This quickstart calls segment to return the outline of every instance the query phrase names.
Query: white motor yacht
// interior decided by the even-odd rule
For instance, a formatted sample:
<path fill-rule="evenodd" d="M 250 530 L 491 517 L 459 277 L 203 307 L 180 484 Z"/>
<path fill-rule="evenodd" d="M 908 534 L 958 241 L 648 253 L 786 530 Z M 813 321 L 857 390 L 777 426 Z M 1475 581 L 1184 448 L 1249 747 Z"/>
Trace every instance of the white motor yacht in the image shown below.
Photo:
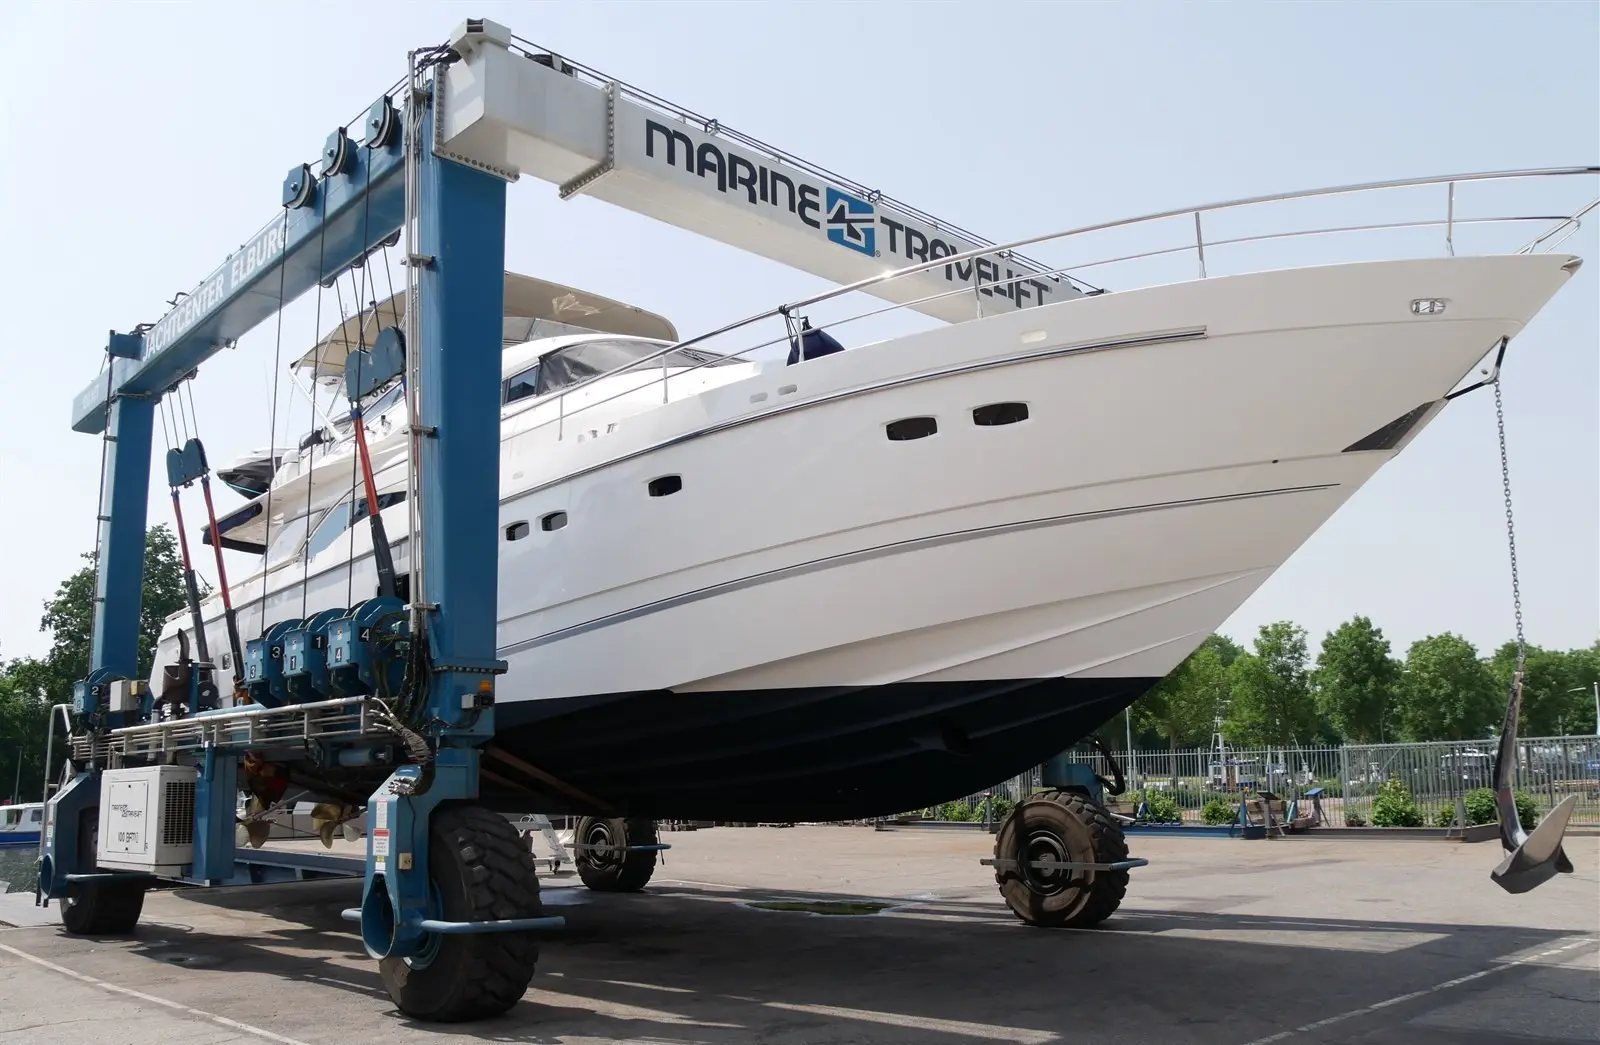
<path fill-rule="evenodd" d="M 665 318 L 582 291 L 507 274 L 500 516 L 499 649 L 511 668 L 498 684 L 495 747 L 540 772 L 490 799 L 581 811 L 587 796 L 630 815 L 733 820 L 837 819 L 895 813 L 980 789 L 1067 748 L 1126 707 L 1183 660 L 1388 461 L 1415 439 L 1486 356 L 1516 336 L 1580 267 L 1576 256 L 1539 251 L 1470 256 L 1431 256 L 1282 268 L 1088 294 L 860 345 L 807 337 L 802 358 L 755 359 L 683 341 Z M 372 598 L 377 583 L 366 511 L 347 421 L 283 454 L 270 487 L 219 523 L 225 545 L 265 556 L 266 569 L 234 584 L 243 632 Z M 364 411 L 384 522 L 402 581 L 407 567 L 405 402 L 396 384 Z M 404 308 L 395 298 L 322 339 L 298 364 L 319 379 L 339 376 L 347 352 Z M 168 620 L 151 682 L 158 691 L 191 617 Z M 203 605 L 211 650 L 227 650 L 218 599 Z"/>

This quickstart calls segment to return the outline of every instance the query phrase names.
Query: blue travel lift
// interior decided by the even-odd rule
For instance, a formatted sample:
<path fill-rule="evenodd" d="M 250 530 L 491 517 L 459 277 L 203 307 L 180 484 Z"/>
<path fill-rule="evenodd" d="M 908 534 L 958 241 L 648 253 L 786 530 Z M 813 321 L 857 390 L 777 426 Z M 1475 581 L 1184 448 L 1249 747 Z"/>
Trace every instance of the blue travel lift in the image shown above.
<path fill-rule="evenodd" d="M 274 707 L 258 639 L 244 659 L 258 670 L 242 682 L 263 698 L 241 708 L 207 709 L 198 691 L 186 718 L 154 722 L 155 699 L 135 676 L 153 426 L 157 404 L 208 359 L 301 294 L 361 263 L 400 228 L 407 214 L 405 149 L 413 147 L 417 244 L 407 259 L 420 283 L 419 410 L 421 543 L 426 572 L 413 568 L 410 616 L 399 599 L 374 600 L 310 625 L 326 630 L 300 648 L 321 650 L 391 674 L 417 708 L 408 742 L 420 746 L 425 762 L 398 766 L 368 801 L 364 897 L 356 915 L 367 952 L 381 961 L 384 981 L 400 1010 L 421 1019 L 466 1020 L 503 1011 L 524 994 L 537 955 L 529 934 L 563 923 L 541 915 L 530 853 L 507 819 L 478 805 L 480 749 L 494 734 L 496 645 L 499 400 L 506 192 L 503 178 L 438 156 L 431 147 L 433 79 L 418 76 L 394 99 L 384 95 L 372 107 L 360 143 L 335 130 L 318 169 L 298 164 L 285 179 L 281 211 L 158 323 L 109 336 L 107 373 L 75 399 L 73 429 L 104 434 L 105 456 L 90 676 L 76 685 L 72 710 L 75 761 L 85 768 L 49 800 L 40 878 L 41 901 L 59 900 L 69 931 L 131 930 L 155 874 L 96 869 L 98 819 L 104 773 L 121 757 L 183 753 L 195 761 L 193 861 L 160 879 L 212 885 L 320 873 L 313 865 L 235 850 L 236 799 L 243 755 L 288 728 L 279 709 L 338 737 L 295 736 L 339 759 L 368 758 L 385 732 L 361 699 L 374 688 L 348 670 L 343 688 L 328 682 L 335 669 L 300 678 L 314 699 Z M 371 352 L 346 371 L 374 383 L 396 371 Z M 398 638 L 424 660 L 413 673 L 384 659 Z M 170 477 L 176 485 L 195 476 L 181 460 Z M 139 729 L 111 740 L 112 729 Z M 409 105 L 418 116 L 406 133 Z"/>

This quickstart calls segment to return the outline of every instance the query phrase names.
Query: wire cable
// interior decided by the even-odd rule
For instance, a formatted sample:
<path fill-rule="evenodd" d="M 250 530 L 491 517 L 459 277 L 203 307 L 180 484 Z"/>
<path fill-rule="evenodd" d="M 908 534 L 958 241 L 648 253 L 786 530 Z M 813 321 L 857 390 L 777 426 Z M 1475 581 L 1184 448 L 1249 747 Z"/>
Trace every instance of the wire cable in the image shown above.
<path fill-rule="evenodd" d="M 286 264 L 288 251 L 280 253 L 278 299 L 272 385 L 271 412 L 267 453 L 270 461 L 276 459 L 276 427 L 280 378 L 282 332 L 286 285 Z M 263 541 L 260 601 L 260 637 L 264 638 L 266 629 L 267 597 L 269 558 L 272 543 L 272 502 L 275 484 L 269 480 L 265 503 L 265 526 Z M 287 227 L 290 211 L 286 204 L 283 211 L 283 226 L 282 241 L 287 244 Z"/>
<path fill-rule="evenodd" d="M 313 441 L 301 451 L 305 455 L 307 543 L 302 556 L 302 583 L 301 618 L 308 616 L 309 572 L 311 524 L 314 484 L 315 452 L 318 441 Z M 327 221 L 323 220 L 319 225 L 318 262 L 317 266 L 315 312 L 313 330 L 314 347 L 320 334 L 320 321 L 324 289 L 325 244 Z M 317 433 L 316 398 L 323 352 L 313 349 L 313 377 L 310 390 L 311 406 L 311 422 L 313 433 Z"/>

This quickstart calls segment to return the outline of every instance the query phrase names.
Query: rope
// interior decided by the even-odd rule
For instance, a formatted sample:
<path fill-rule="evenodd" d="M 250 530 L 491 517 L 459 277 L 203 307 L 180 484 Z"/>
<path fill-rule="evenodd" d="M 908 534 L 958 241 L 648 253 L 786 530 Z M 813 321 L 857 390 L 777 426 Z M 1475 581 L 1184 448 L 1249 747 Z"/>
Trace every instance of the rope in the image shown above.
<path fill-rule="evenodd" d="M 1516 665 L 1512 683 L 1513 696 L 1520 690 L 1524 670 L 1526 651 L 1523 613 L 1521 599 L 1509 466 L 1501 382 L 1497 375 L 1493 384 L 1498 436 L 1504 506 L 1508 543 L 1517 650 Z"/>
<path fill-rule="evenodd" d="M 279 269 L 280 274 L 273 369 L 271 412 L 267 452 L 269 459 L 275 461 L 276 425 L 279 387 L 280 383 L 281 344 L 284 305 L 287 251 L 280 255 Z M 264 638 L 266 629 L 265 618 L 267 610 L 268 560 L 271 548 L 272 504 L 274 485 L 269 481 L 265 504 L 266 525 L 263 540 L 261 589 L 260 594 L 260 637 Z M 283 215 L 283 242 L 287 244 L 287 227 L 290 209 L 285 205 Z"/>

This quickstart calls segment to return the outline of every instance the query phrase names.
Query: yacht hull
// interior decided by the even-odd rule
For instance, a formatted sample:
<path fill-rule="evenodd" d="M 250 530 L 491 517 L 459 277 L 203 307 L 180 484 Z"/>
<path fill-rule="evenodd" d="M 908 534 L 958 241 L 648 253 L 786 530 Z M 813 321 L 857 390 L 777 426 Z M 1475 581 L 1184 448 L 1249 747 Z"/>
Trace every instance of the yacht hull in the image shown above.
<path fill-rule="evenodd" d="M 609 808 L 662 817 L 783 820 L 869 816 L 913 809 L 991 784 L 1069 746 L 1120 711 L 1182 660 L 1444 407 L 1444 397 L 1501 338 L 1514 336 L 1572 274 L 1569 257 L 1524 255 L 1344 265 L 1235 276 L 1086 298 L 943 328 L 790 366 L 769 366 L 678 398 L 550 424 L 551 402 L 508 416 L 502 463 L 499 647 L 511 670 L 498 682 L 495 747 L 538 773 L 493 763 L 485 787 L 500 798 L 552 808 Z M 257 579 L 238 595 L 245 629 L 371 595 L 373 576 L 365 532 L 356 532 L 353 556 L 338 546 L 273 574 L 264 613 Z M 934 433 L 893 439 L 895 421 L 932 417 Z M 1012 424 L 981 424 L 975 410 L 1000 404 Z M 1417 298 L 1446 300 L 1446 312 L 1416 313 Z M 166 635 L 153 682 L 177 643 Z"/>

